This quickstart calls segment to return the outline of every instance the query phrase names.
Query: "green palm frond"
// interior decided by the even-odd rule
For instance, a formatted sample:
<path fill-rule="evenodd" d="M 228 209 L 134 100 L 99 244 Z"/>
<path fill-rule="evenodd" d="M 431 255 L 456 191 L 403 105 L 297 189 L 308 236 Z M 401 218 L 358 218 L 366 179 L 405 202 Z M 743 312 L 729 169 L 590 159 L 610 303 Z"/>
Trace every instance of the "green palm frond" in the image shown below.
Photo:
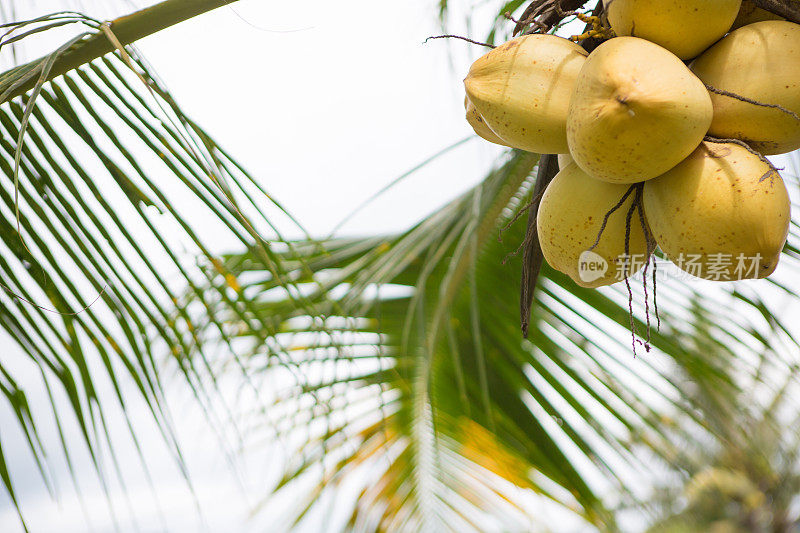
<path fill-rule="evenodd" d="M 163 386 L 165 366 L 180 374 L 204 410 L 219 399 L 214 357 L 207 347 L 210 338 L 215 348 L 233 342 L 217 313 L 224 309 L 242 320 L 251 321 L 251 333 L 266 340 L 278 333 L 271 320 L 246 297 L 234 274 L 219 260 L 222 251 L 245 248 L 261 259 L 278 283 L 297 293 L 271 243 L 283 240 L 275 226 L 301 228 L 207 133 L 185 116 L 133 47 L 103 56 L 114 47 L 98 29 L 91 28 L 54 54 L 0 75 L 0 171 L 0 324 L 40 372 L 42 388 L 65 398 L 101 478 L 108 465 L 98 452 L 109 439 L 107 420 L 109 410 L 122 412 L 137 450 L 136 431 L 126 409 L 135 400 L 122 391 L 131 383 L 145 403 L 186 476 Z M 52 443 L 43 443 L 39 436 L 43 413 L 31 412 L 29 397 L 16 375 L 25 369 L 0 364 L 0 392 L 15 414 L 47 487 L 53 489 L 45 458 Z M 16 504 L 13 475 L 0 452 L 0 479 Z M 51 394 L 50 408 L 57 421 L 65 412 Z M 61 438 L 61 451 L 71 465 L 71 443 Z M 109 382 L 115 397 L 99 397 L 97 390 Z M 137 37 L 122 27 L 115 26 L 125 43 Z M 65 19 L 51 17 L 36 21 L 42 28 Z M 149 14 L 179 13 L 157 5 Z M 192 0 L 184 6 L 197 12 L 203 2 Z M 144 28 L 147 21 L 139 15 L 129 19 Z M 159 18 L 150 29 L 175 21 Z M 303 297 L 298 294 L 292 301 L 303 309 Z"/>
<path fill-rule="evenodd" d="M 651 470 L 631 449 L 637 442 L 663 454 L 674 448 L 673 428 L 687 420 L 701 431 L 714 431 L 681 397 L 687 383 L 671 376 L 670 367 L 681 367 L 691 379 L 713 380 L 720 398 L 735 397 L 742 385 L 739 374 L 757 379 L 760 366 L 742 354 L 757 353 L 774 368 L 783 368 L 797 346 L 747 284 L 702 295 L 689 284 L 673 280 L 658 283 L 661 330 L 651 329 L 652 351 L 632 358 L 628 294 L 624 287 L 601 290 L 581 289 L 560 273 L 545 269 L 536 304 L 529 341 L 523 341 L 518 329 L 519 257 L 503 265 L 503 258 L 524 236 L 522 224 L 513 225 L 498 242 L 498 232 L 521 208 L 530 192 L 536 155 L 516 153 L 476 188 L 450 203 L 402 235 L 296 243 L 290 249 L 301 257 L 292 275 L 316 304 L 314 315 L 328 317 L 323 323 L 294 308 L 252 253 L 228 257 L 225 266 L 245 280 L 244 291 L 257 296 L 258 307 L 284 326 L 274 341 L 293 354 L 292 361 L 303 379 L 285 387 L 267 417 L 280 439 L 297 444 L 298 463 L 290 465 L 278 491 L 310 477 L 319 481 L 293 515 L 300 521 L 325 492 L 367 476 L 348 527 L 361 531 L 462 530 L 528 530 L 535 514 L 519 505 L 519 490 L 540 495 L 574 512 L 601 530 L 615 531 L 614 501 L 637 501 L 643 475 Z M 250 363 L 266 374 L 284 368 L 256 338 Z M 640 333 L 646 329 L 641 290 L 634 286 L 635 324 Z M 323 325 L 339 330 L 336 334 L 316 332 Z M 245 324 L 238 324 L 243 337 L 250 335 Z M 686 319 L 693 307 L 697 319 Z"/>

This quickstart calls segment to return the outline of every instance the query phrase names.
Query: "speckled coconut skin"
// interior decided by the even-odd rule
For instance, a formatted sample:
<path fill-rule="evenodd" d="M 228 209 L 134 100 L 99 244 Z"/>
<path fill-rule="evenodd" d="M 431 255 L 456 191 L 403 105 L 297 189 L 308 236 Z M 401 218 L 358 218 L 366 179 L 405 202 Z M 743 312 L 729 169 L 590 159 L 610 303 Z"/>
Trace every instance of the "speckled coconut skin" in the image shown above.
<path fill-rule="evenodd" d="M 494 133 L 488 126 L 482 117 L 467 96 L 465 99 L 465 111 L 466 119 L 477 135 L 488 141 L 499 145 L 508 146 L 505 142 Z"/>
<path fill-rule="evenodd" d="M 617 36 L 634 36 L 649 40 L 663 47 L 682 59 L 690 59 L 696 57 L 721 38 L 730 29 L 740 10 L 741 0 L 698 0 L 694 1 L 680 0 L 603 0 L 607 8 L 608 20 Z"/>
<path fill-rule="evenodd" d="M 632 193 L 623 205 L 611 215 L 597 247 L 593 251 L 602 257 L 610 267 L 606 275 L 590 283 L 583 282 L 579 275 L 578 267 L 580 255 L 591 247 L 596 239 L 606 213 L 618 203 L 629 187 L 596 180 L 587 175 L 575 164 L 570 164 L 560 171 L 549 185 L 542 198 L 537 217 L 537 230 L 544 257 L 553 268 L 568 275 L 579 285 L 586 287 L 597 287 L 612 284 L 620 280 L 615 279 L 617 259 L 625 254 L 625 238 L 627 213 L 633 201 Z M 646 237 L 637 212 L 633 216 L 629 245 L 629 254 L 641 256 L 637 260 L 643 261 L 649 254 Z"/>
<path fill-rule="evenodd" d="M 631 37 L 618 37 L 605 42 L 588 57 L 579 76 L 571 102 L 567 122 L 567 136 L 570 153 L 580 167 L 593 177 L 614 183 L 635 183 L 659 176 L 680 162 L 698 146 L 707 132 L 712 119 L 712 106 L 708 92 L 700 80 L 673 54 L 661 47 L 642 39 Z"/>
<path fill-rule="evenodd" d="M 734 260 L 719 281 L 736 280 L 735 259 L 742 253 L 746 258 L 761 254 L 759 274 L 745 277 L 764 278 L 774 271 L 788 234 L 790 219 L 790 204 L 786 188 L 780 176 L 775 172 L 762 179 L 771 169 L 757 157 L 738 145 L 703 143 L 689 158 L 662 176 L 645 183 L 643 196 L 645 209 L 654 237 L 665 254 L 675 262 L 682 255 L 701 254 L 700 264 L 706 272 L 710 254 L 730 254 Z"/>
<path fill-rule="evenodd" d="M 716 88 L 735 93 L 760 102 L 780 105 L 800 115 L 800 25 L 784 21 L 764 21 L 745 26 L 731 33 L 695 60 L 690 67 L 702 81 Z M 709 133 L 716 137 L 741 139 L 763 154 L 781 154 L 800 148 L 800 121 L 780 110 L 758 106 L 720 95 L 711 94 L 715 114 Z"/>
<path fill-rule="evenodd" d="M 507 144 L 513 147 L 538 153 L 562 153 L 567 151 L 566 130 L 566 119 L 573 87 L 587 54 L 580 46 L 566 39 L 552 35 L 535 34 L 516 38 L 494 49 L 474 62 L 464 82 L 468 97 L 491 130 Z"/>

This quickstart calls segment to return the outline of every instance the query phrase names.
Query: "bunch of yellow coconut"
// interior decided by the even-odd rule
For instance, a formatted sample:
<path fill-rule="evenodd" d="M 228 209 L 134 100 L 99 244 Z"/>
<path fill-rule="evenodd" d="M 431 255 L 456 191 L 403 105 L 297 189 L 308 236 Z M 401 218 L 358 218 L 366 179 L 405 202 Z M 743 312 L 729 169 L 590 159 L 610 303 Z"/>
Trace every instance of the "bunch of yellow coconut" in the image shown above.
<path fill-rule="evenodd" d="M 543 154 L 559 154 L 560 171 L 545 190 L 538 212 L 537 228 L 544 257 L 550 265 L 588 288 L 607 285 L 633 275 L 648 262 L 656 244 L 680 268 L 697 277 L 720 281 L 766 277 L 775 270 L 790 227 L 790 202 L 782 178 L 763 155 L 782 154 L 800 147 L 800 25 L 760 12 L 741 0 L 604 0 L 608 23 L 616 36 L 604 42 L 589 54 L 573 41 L 550 34 L 528 34 L 505 43 L 475 61 L 465 79 L 467 119 L 478 135 L 491 142 Z"/>

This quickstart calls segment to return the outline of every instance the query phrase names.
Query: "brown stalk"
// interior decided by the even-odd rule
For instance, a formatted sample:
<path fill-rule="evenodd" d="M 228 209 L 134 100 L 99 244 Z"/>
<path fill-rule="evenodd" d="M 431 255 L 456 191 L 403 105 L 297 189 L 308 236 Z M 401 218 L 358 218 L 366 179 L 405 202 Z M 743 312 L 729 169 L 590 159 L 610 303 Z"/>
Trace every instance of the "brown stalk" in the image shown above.
<path fill-rule="evenodd" d="M 794 0 L 751 0 L 755 6 L 764 10 L 780 16 L 792 22 L 800 24 L 800 1 Z"/>
<path fill-rule="evenodd" d="M 543 154 L 540 159 L 533 194 L 534 201 L 529 210 L 529 215 L 526 233 L 523 243 L 523 268 L 521 278 L 520 311 L 522 333 L 526 339 L 528 336 L 533 299 L 540 271 L 543 261 L 543 256 L 537 230 L 537 218 L 540 199 L 549 184 L 558 172 L 557 154 Z M 568 2 L 561 0 L 560 6 L 562 10 L 580 8 L 586 1 L 572 0 Z M 581 46 L 588 51 L 593 50 L 601 42 L 593 38 L 581 42 Z M 592 15 L 599 16 L 602 12 L 602 1 L 598 3 Z M 541 0 L 536 0 L 528 7 L 541 5 Z M 592 26 L 587 25 L 587 29 Z"/>

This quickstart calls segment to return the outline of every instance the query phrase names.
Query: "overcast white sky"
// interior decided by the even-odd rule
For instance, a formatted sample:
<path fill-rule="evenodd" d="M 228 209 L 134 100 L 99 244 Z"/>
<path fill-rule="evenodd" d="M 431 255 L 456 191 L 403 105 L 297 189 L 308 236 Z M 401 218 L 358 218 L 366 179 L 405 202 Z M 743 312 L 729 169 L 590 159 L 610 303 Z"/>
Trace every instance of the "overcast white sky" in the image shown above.
<path fill-rule="evenodd" d="M 314 234 L 323 234 L 366 197 L 431 154 L 471 133 L 463 118 L 463 73 L 451 70 L 443 40 L 423 45 L 425 37 L 439 31 L 435 23 L 436 2 L 421 0 L 398 2 L 353 1 L 335 2 L 313 0 L 309 2 L 243 1 L 145 40 L 140 46 L 186 110 L 235 153 Z M 480 179 L 498 151 L 484 142 L 473 142 L 408 180 L 343 229 L 348 233 L 402 230 Z M 253 24 L 276 30 L 308 29 L 291 33 L 272 33 L 252 28 L 233 13 L 232 8 Z M 449 43 L 465 50 L 471 45 Z"/>

